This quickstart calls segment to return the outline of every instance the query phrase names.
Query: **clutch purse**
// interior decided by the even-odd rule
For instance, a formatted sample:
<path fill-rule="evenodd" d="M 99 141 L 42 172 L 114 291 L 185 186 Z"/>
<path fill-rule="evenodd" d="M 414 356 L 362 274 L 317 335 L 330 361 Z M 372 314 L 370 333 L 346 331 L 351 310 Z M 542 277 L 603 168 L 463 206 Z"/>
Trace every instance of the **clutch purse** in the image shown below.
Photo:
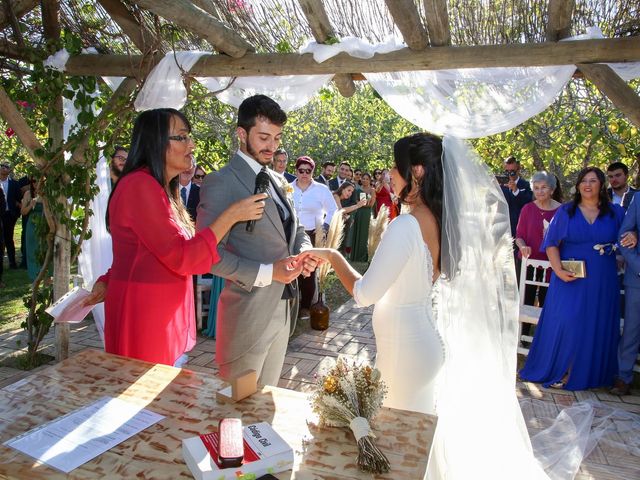
<path fill-rule="evenodd" d="M 561 261 L 562 268 L 567 271 L 574 273 L 576 278 L 586 278 L 586 265 L 584 260 L 576 260 L 570 259 L 572 260 L 567 260 Z"/>

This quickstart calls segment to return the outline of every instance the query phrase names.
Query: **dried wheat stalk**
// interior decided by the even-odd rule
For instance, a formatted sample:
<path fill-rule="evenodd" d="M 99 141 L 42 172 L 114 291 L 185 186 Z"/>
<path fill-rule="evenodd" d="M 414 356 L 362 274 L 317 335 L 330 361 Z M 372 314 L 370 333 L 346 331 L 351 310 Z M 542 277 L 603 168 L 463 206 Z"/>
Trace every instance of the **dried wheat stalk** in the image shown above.
<path fill-rule="evenodd" d="M 341 209 L 334 213 L 327 233 L 325 234 L 323 227 L 320 225 L 316 227 L 315 244 L 315 248 L 327 248 L 338 249 L 342 241 L 344 233 L 344 223 L 343 210 Z M 329 262 L 325 262 L 316 269 L 316 276 L 319 287 L 319 292 L 323 292 L 327 276 L 331 270 L 331 266 Z"/>
<path fill-rule="evenodd" d="M 367 245 L 369 262 L 371 261 L 380 241 L 382 235 L 388 223 L 389 213 L 388 206 L 387 208 L 384 204 L 380 209 L 376 218 L 372 218 L 369 225 Z"/>

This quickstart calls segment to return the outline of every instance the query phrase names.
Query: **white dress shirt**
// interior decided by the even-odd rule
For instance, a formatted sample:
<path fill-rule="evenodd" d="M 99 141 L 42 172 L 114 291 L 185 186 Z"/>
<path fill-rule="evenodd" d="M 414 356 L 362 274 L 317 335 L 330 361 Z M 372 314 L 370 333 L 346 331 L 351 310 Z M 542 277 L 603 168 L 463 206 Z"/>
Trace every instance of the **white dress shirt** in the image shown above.
<path fill-rule="evenodd" d="M 316 181 L 312 180 L 310 185 L 303 191 L 298 185 L 297 179 L 292 182 L 294 191 L 293 196 L 295 209 L 300 223 L 306 231 L 315 230 L 317 226 L 325 223 L 329 224 L 333 216 L 337 209 L 337 206 L 332 194 L 327 186 Z"/>
<path fill-rule="evenodd" d="M 185 203 L 185 207 L 188 201 L 192 184 L 191 180 L 190 182 L 186 185 L 179 184 L 179 192 L 181 196 L 181 193 L 183 188 L 186 189 Z"/>
<path fill-rule="evenodd" d="M 270 285 L 273 279 L 273 264 L 261 264 L 257 275 L 253 285 L 255 287 L 264 287 Z M 237 153 L 249 166 L 256 174 L 264 167 L 254 159 L 243 153 L 242 151 L 238 150 Z M 270 182 L 269 190 L 269 194 L 274 201 L 280 205 L 285 213 L 285 219 L 288 218 L 289 210 L 282 202 L 279 195 L 275 191 L 273 186 Z"/>

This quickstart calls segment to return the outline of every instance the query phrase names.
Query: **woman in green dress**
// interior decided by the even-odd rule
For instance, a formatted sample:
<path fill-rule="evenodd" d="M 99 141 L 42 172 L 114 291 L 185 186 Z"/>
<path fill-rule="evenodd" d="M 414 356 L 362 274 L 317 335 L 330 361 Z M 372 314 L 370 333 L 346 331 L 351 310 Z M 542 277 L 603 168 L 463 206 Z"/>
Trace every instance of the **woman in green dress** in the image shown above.
<path fill-rule="evenodd" d="M 361 177 L 361 199 L 366 197 L 367 202 L 364 206 L 356 211 L 354 215 L 352 248 L 351 253 L 351 260 L 355 262 L 368 262 L 368 235 L 373 206 L 376 200 L 376 192 L 372 185 L 372 179 L 369 173 L 364 173 Z"/>
<path fill-rule="evenodd" d="M 36 230 L 36 224 L 43 215 L 43 205 L 36 192 L 34 180 L 32 178 L 28 189 L 23 196 L 21 206 L 21 215 L 27 216 L 25 235 L 26 259 L 28 276 L 32 283 L 35 280 L 41 269 L 41 265 L 37 258 L 40 253 L 40 244 Z"/>

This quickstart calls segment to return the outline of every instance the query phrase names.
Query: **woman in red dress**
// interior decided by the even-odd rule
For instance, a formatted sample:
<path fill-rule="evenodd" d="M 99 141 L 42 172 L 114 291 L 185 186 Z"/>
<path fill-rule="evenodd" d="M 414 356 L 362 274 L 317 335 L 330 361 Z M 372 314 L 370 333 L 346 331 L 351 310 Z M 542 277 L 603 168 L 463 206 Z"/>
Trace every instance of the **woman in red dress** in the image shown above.
<path fill-rule="evenodd" d="M 157 109 L 141 113 L 135 121 L 130 152 L 121 177 L 111 194 L 106 219 L 113 241 L 113 263 L 108 272 L 97 280 L 87 304 L 105 301 L 105 348 L 107 352 L 152 362 L 170 365 L 181 364 L 185 354 L 194 346 L 196 337 L 192 275 L 205 273 L 218 261 L 217 244 L 236 222 L 261 218 L 266 194 L 253 195 L 231 206 L 206 228 L 194 235 L 193 224 L 178 194 L 178 175 L 192 167 L 194 144 L 190 136 L 191 127 L 187 119 L 175 109 Z"/>
<path fill-rule="evenodd" d="M 383 205 L 387 207 L 390 216 L 391 215 L 392 201 L 390 179 L 388 169 L 383 169 L 379 177 L 376 175 L 377 179 L 375 185 L 376 199 L 375 214 L 376 218 L 380 209 Z"/>

